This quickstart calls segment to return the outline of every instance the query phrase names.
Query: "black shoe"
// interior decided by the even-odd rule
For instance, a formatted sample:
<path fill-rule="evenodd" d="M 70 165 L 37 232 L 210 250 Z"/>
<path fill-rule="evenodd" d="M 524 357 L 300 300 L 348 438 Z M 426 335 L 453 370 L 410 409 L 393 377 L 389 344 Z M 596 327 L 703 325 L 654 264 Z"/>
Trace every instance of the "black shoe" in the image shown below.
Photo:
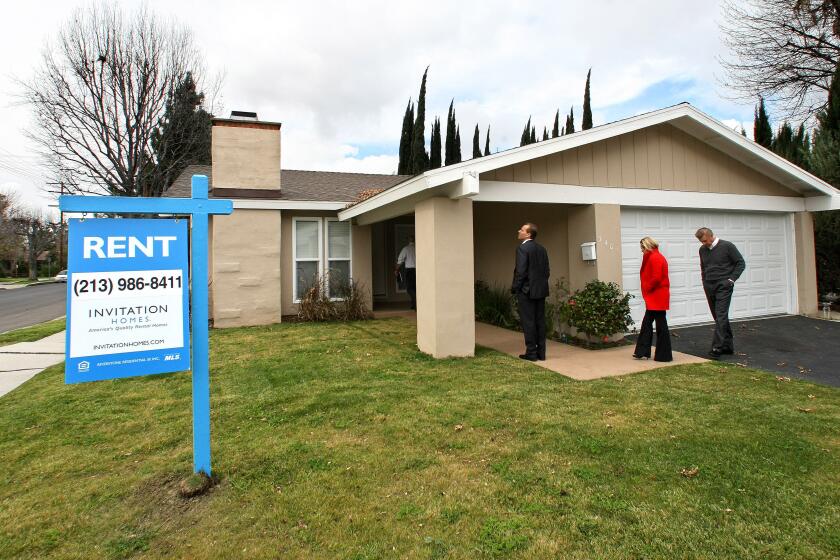
<path fill-rule="evenodd" d="M 545 361 L 546 359 L 545 355 L 540 355 L 542 356 L 538 356 L 537 359 L 539 361 Z"/>
<path fill-rule="evenodd" d="M 730 348 L 723 348 L 719 349 L 720 354 L 727 355 L 732 355 L 734 354 L 734 350 Z"/>
<path fill-rule="evenodd" d="M 537 361 L 538 357 L 533 355 L 525 354 L 520 354 L 519 357 L 521 359 L 531 361 Z"/>
<path fill-rule="evenodd" d="M 722 353 L 720 349 L 716 348 L 711 349 L 708 354 L 714 359 L 719 359 Z"/>
<path fill-rule="evenodd" d="M 644 356 L 633 354 L 632 357 L 637 360 L 645 360 L 649 359 L 649 356 Z"/>

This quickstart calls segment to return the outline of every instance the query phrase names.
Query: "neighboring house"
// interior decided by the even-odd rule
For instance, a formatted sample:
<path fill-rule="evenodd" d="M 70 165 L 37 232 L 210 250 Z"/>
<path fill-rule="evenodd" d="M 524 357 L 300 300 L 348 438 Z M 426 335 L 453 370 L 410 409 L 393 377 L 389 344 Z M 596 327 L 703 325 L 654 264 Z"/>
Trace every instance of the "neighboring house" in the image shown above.
<path fill-rule="evenodd" d="M 506 286 L 511 280 L 517 228 L 529 220 L 541 226 L 539 240 L 549 250 L 553 281 L 563 276 L 574 290 L 593 279 L 616 282 L 635 295 L 633 314 L 637 320 L 642 312 L 637 275 L 642 257 L 637 244 L 645 234 L 657 238 L 670 264 L 672 300 L 669 322 L 674 325 L 711 321 L 700 280 L 695 230 L 705 225 L 740 247 L 748 267 L 734 291 L 732 317 L 817 313 L 817 301 L 812 212 L 840 208 L 840 191 L 685 103 L 609 124 L 408 177 L 280 171 L 279 124 L 217 119 L 213 128 L 213 195 L 234 199 L 234 215 L 214 218 L 212 245 L 213 316 L 217 326 L 273 322 L 295 310 L 293 299 L 303 276 L 347 259 L 348 251 L 332 252 L 330 242 L 352 245 L 344 270 L 373 288 L 373 302 L 398 299 L 391 270 L 401 237 L 416 232 L 419 348 L 434 356 L 468 356 L 474 354 L 474 281 Z M 596 260 L 583 260 L 581 244 L 595 242 Z M 365 199 L 345 208 L 345 203 L 360 195 Z"/>

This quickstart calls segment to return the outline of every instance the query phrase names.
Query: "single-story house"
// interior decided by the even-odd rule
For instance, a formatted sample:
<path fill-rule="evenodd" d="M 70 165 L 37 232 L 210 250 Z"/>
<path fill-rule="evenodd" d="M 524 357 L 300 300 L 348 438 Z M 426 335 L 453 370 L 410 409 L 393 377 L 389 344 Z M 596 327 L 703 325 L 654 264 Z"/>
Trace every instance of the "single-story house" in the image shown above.
<path fill-rule="evenodd" d="M 641 258 L 638 242 L 646 234 L 658 239 L 670 265 L 672 296 L 669 324 L 684 325 L 711 320 L 700 282 L 696 229 L 705 226 L 738 245 L 748 265 L 735 290 L 730 316 L 737 318 L 818 312 L 812 212 L 840 209 L 840 191 L 685 103 L 605 125 L 410 176 L 281 170 L 280 124 L 240 118 L 214 119 L 212 133 L 212 168 L 191 165 L 165 195 L 188 196 L 191 174 L 210 175 L 212 196 L 233 199 L 233 215 L 213 217 L 211 241 L 212 317 L 217 327 L 271 323 L 297 311 L 296 303 L 315 274 L 329 270 L 368 285 L 372 306 L 404 300 L 393 273 L 396 256 L 409 234 L 416 234 L 417 272 L 417 337 L 419 349 L 436 357 L 473 355 L 474 349 L 474 285 L 477 280 L 504 286 L 511 281 L 517 229 L 526 221 L 540 225 L 539 240 L 549 251 L 553 279 L 563 277 L 573 290 L 593 279 L 616 282 L 633 295 L 633 318 L 643 314 L 638 277 Z"/>

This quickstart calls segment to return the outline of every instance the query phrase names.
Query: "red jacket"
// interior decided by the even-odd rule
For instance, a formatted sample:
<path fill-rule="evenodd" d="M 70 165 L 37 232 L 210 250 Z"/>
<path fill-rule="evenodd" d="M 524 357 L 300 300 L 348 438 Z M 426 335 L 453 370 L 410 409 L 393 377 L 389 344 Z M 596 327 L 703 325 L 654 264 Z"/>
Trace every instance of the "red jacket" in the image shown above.
<path fill-rule="evenodd" d="M 670 285 L 667 260 L 656 248 L 644 253 L 640 274 L 642 296 L 648 310 L 669 310 Z"/>

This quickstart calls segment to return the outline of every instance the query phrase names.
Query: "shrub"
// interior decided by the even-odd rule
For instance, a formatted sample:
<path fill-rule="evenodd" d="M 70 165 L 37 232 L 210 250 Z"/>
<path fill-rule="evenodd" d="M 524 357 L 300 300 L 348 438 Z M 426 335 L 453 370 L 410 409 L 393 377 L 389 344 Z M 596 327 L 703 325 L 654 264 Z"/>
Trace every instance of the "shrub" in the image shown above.
<path fill-rule="evenodd" d="M 518 317 L 515 311 L 514 298 L 508 289 L 496 286 L 491 286 L 481 280 L 475 283 L 475 315 L 477 320 L 505 328 L 516 328 L 519 323 Z"/>
<path fill-rule="evenodd" d="M 328 288 L 328 277 L 324 275 L 315 279 L 312 286 L 306 291 L 299 304 L 298 316 L 300 320 L 313 322 L 366 320 L 372 318 L 372 314 L 367 305 L 367 292 L 363 284 L 352 279 L 341 282 L 337 287 L 333 286 L 336 298 L 330 298 Z"/>
<path fill-rule="evenodd" d="M 558 299 L 558 314 L 563 321 L 589 337 L 601 341 L 615 334 L 626 332 L 633 324 L 630 312 L 629 302 L 632 295 L 628 293 L 623 293 L 617 284 L 594 280 L 587 283 L 585 287 L 564 299 L 561 295 Z"/>

